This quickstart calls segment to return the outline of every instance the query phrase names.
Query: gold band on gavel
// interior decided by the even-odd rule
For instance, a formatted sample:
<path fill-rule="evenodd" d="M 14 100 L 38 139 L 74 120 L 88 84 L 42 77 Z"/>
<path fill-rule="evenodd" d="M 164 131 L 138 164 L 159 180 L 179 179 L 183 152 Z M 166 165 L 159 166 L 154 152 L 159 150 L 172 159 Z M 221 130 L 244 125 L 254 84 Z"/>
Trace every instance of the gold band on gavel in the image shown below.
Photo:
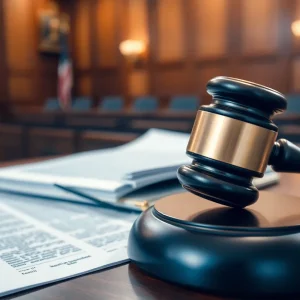
<path fill-rule="evenodd" d="M 250 170 L 261 173 L 265 171 L 271 151 L 277 136 L 277 132 L 252 124 L 221 115 L 198 110 L 196 118 L 187 148 L 187 151 L 212 159 Z"/>

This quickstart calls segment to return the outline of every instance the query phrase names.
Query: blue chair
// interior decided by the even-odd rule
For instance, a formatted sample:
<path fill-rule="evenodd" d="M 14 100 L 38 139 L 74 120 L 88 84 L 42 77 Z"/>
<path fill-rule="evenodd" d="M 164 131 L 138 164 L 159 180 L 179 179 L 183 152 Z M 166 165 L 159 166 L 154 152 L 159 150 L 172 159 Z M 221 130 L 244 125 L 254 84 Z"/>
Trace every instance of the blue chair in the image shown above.
<path fill-rule="evenodd" d="M 175 112 L 184 111 L 196 111 L 198 108 L 200 104 L 200 101 L 198 97 L 196 96 L 182 95 L 180 96 L 173 96 L 171 99 L 171 101 L 169 107 L 169 111 L 177 111 Z"/>
<path fill-rule="evenodd" d="M 98 108 L 100 111 L 115 112 L 120 111 L 123 109 L 124 105 L 124 100 L 122 96 L 105 96 L 107 97 L 103 97 L 102 101 L 99 104 Z"/>
<path fill-rule="evenodd" d="M 46 101 L 45 105 L 44 106 L 44 111 L 56 111 L 60 110 L 60 106 L 57 98 L 51 97 L 53 98 L 48 98 Z"/>
<path fill-rule="evenodd" d="M 300 94 L 291 94 L 286 96 L 288 105 L 287 106 L 286 114 L 295 114 L 300 113 Z"/>
<path fill-rule="evenodd" d="M 158 106 L 158 100 L 156 97 L 150 96 L 141 96 L 136 98 L 133 104 L 133 110 L 139 112 L 153 112 L 157 110 Z"/>
<path fill-rule="evenodd" d="M 91 99 L 87 97 L 76 97 L 73 101 L 72 106 L 72 110 L 77 111 L 87 111 L 91 109 L 92 105 L 92 99 Z"/>

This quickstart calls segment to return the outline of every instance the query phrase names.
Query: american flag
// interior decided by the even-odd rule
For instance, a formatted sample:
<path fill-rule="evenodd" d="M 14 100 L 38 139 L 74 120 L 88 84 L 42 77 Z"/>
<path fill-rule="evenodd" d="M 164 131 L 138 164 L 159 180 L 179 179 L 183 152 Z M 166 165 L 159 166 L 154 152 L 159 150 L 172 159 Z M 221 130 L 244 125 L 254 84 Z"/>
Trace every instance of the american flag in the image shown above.
<path fill-rule="evenodd" d="M 58 68 L 58 97 L 61 108 L 64 110 L 68 109 L 70 107 L 72 99 L 71 94 L 73 83 L 72 64 L 68 51 L 67 43 L 66 41 L 63 45 L 60 56 Z"/>

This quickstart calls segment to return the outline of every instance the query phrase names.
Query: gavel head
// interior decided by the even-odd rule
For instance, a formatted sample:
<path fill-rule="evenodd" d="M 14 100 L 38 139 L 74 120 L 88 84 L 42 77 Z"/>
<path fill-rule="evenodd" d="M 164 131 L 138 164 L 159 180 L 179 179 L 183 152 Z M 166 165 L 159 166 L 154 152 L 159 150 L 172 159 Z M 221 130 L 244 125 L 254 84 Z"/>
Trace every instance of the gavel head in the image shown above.
<path fill-rule="evenodd" d="M 242 208 L 255 202 L 258 198 L 258 191 L 252 184 L 253 177 L 263 177 L 279 128 L 270 120 L 275 114 L 280 113 L 286 109 L 287 101 L 281 93 L 267 87 L 243 80 L 227 77 L 216 77 L 208 82 L 207 91 L 213 98 L 213 104 L 199 107 L 187 149 L 187 155 L 194 159 L 190 165 L 181 166 L 178 170 L 177 176 L 183 187 L 189 191 L 202 197 L 228 206 Z"/>

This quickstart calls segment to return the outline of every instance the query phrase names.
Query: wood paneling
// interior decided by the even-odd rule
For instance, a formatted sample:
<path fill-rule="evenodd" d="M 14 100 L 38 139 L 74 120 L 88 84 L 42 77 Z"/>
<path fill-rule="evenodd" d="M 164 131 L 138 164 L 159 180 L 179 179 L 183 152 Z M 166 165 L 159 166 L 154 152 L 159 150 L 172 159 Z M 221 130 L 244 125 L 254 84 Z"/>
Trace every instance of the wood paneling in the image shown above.
<path fill-rule="evenodd" d="M 32 97 L 34 97 L 34 88 L 32 78 L 24 76 L 10 76 L 8 80 L 9 92 L 9 96 L 13 99 L 15 99 L 21 102 L 22 102 L 22 100 L 28 101 Z"/>
<path fill-rule="evenodd" d="M 139 136 L 137 134 L 129 133 L 102 132 L 98 131 L 97 132 L 93 131 L 85 131 L 80 134 L 79 141 L 79 151 L 84 151 L 95 150 L 99 149 L 115 147 L 132 141 L 133 140 Z"/>
<path fill-rule="evenodd" d="M 98 0 L 96 12 L 97 30 L 97 40 L 93 42 L 97 43 L 98 54 L 99 52 L 98 61 L 98 67 L 113 67 L 117 66 L 118 47 L 117 34 L 118 29 L 116 25 L 116 11 L 117 1 L 107 0 Z"/>
<path fill-rule="evenodd" d="M 5 48 L 5 58 L 7 70 L 7 85 L 10 102 L 14 105 L 22 105 L 26 104 L 35 105 L 39 104 L 42 105 L 47 97 L 56 95 L 57 86 L 56 82 L 57 74 L 57 58 L 53 56 L 46 56 L 41 54 L 38 50 L 39 29 L 38 16 L 41 10 L 47 8 L 48 0 L 3 0 L 2 3 L 4 11 L 4 26 L 0 28 L 5 37 L 3 45 L 0 46 Z"/>
<path fill-rule="evenodd" d="M 183 60 L 185 56 L 184 26 L 184 21 L 182 12 L 186 1 L 184 0 L 161 0 L 157 2 L 157 8 L 158 12 L 157 23 L 157 28 L 158 40 L 156 57 L 159 62 L 163 62 Z"/>
<path fill-rule="evenodd" d="M 90 15 L 91 7 L 91 1 L 83 0 L 79 0 L 81 1 L 77 1 L 75 8 L 76 8 L 75 17 L 76 19 L 74 31 L 74 48 L 76 67 L 81 70 L 84 69 L 89 69 L 91 66 L 91 51 L 90 47 L 91 43 L 90 28 L 90 23 L 91 13 Z"/>
<path fill-rule="evenodd" d="M 129 21 L 128 19 L 129 27 L 129 33 L 128 38 L 133 39 L 145 41 L 147 43 L 149 39 L 148 32 L 148 23 L 147 4 L 147 0 L 129 0 Z"/>
<path fill-rule="evenodd" d="M 47 98 L 52 97 L 56 97 L 57 93 L 57 81 L 58 81 L 56 73 L 52 75 L 45 75 L 41 77 L 38 79 L 39 83 L 39 103 L 40 105 L 44 105 L 44 102 Z M 36 89 L 34 86 L 33 91 L 33 93 L 36 93 Z"/>
<path fill-rule="evenodd" d="M 103 70 L 95 75 L 95 80 L 97 84 L 96 87 L 96 91 L 97 99 L 103 96 L 108 95 L 113 95 L 122 94 L 121 84 L 120 79 L 120 74 L 119 74 L 117 69 L 106 69 L 108 70 Z"/>
<path fill-rule="evenodd" d="M 60 7 L 71 15 L 71 49 L 74 60 L 75 96 L 85 95 L 92 96 L 95 101 L 106 95 L 117 94 L 128 96 L 151 94 L 158 96 L 170 96 L 176 94 L 189 94 L 206 95 L 206 82 L 214 76 L 222 75 L 239 77 L 267 85 L 286 93 L 300 90 L 299 69 L 300 38 L 292 38 L 291 22 L 300 18 L 300 0 L 112 0 L 59 0 Z M 46 6 L 49 0 L 1 0 L 0 5 L 4 26 L 0 26 L 0 39 L 3 43 L 0 55 L 6 56 L 0 60 L 0 80 L 7 77 L 10 102 L 19 103 L 43 104 L 45 98 L 56 95 L 57 79 L 57 57 L 41 55 L 38 51 L 38 26 L 37 19 L 38 11 Z M 118 48 L 121 41 L 128 38 L 142 40 L 149 44 L 145 60 L 138 64 L 128 62 L 120 53 Z M 5 96 L 5 89 L 1 88 L 0 92 Z"/>
<path fill-rule="evenodd" d="M 227 37 L 227 0 L 192 0 L 188 2 L 192 5 L 190 7 L 192 15 L 193 25 L 193 39 L 194 43 L 193 48 L 193 56 L 197 58 L 214 58 L 226 55 Z"/>
<path fill-rule="evenodd" d="M 214 77 L 219 76 L 227 76 L 226 67 L 227 66 L 223 63 L 210 66 L 200 66 L 197 68 L 196 75 L 194 78 L 194 83 L 196 87 L 194 90 L 196 92 L 202 96 L 210 97 L 211 96 L 206 96 L 206 85 L 208 81 Z"/>
<path fill-rule="evenodd" d="M 5 44 L 5 34 L 3 29 L 5 24 L 4 19 L 4 8 L 3 6 L 4 2 L 0 0 L 0 45 L 2 45 L 2 47 L 0 47 L 0 83 L 1 81 L 0 88 L 0 95 L 1 95 L 0 99 L 0 103 L 6 103 L 7 108 L 9 106 L 8 87 L 8 83 L 7 79 L 8 75 L 7 63 L 6 54 L 6 50 L 4 46 Z"/>
<path fill-rule="evenodd" d="M 82 75 L 77 77 L 76 86 L 77 84 L 77 91 L 78 95 L 84 95 L 88 96 L 92 94 L 92 87 L 91 76 L 89 75 Z"/>
<path fill-rule="evenodd" d="M 300 0 L 294 0 L 295 4 L 294 16 L 294 20 L 300 20 Z"/>
<path fill-rule="evenodd" d="M 189 82 L 190 78 L 183 72 L 181 68 L 170 68 L 165 69 L 162 69 L 158 72 L 157 73 L 154 79 L 154 84 L 155 84 L 153 93 L 158 95 L 161 96 L 168 96 L 176 94 L 184 94 L 189 93 Z"/>
<path fill-rule="evenodd" d="M 298 57 L 294 59 L 292 63 L 292 90 L 295 91 L 300 92 L 300 57 Z"/>
<path fill-rule="evenodd" d="M 148 44 L 149 38 L 148 21 L 149 23 L 148 14 L 147 0 L 128 0 L 128 31 L 127 38 L 130 39 L 139 40 L 143 41 L 147 46 Z M 143 68 L 136 69 L 132 68 L 128 68 L 127 79 L 127 84 L 128 88 L 127 91 L 130 96 L 144 95 L 149 93 L 149 76 L 148 71 Z M 147 55 L 144 55 L 145 60 Z"/>
<path fill-rule="evenodd" d="M 241 66 L 240 70 L 241 78 L 246 80 L 253 81 L 259 84 L 265 85 L 269 87 L 277 89 L 281 91 L 281 81 L 284 80 L 280 77 L 285 75 L 283 73 L 279 77 L 277 70 L 281 68 L 278 66 L 278 61 L 271 59 L 270 60 L 256 61 L 252 61 L 246 62 Z"/>
<path fill-rule="evenodd" d="M 129 74 L 129 92 L 130 96 L 134 96 L 143 95 L 149 94 L 148 77 L 148 72 L 145 70 L 135 70 Z"/>
<path fill-rule="evenodd" d="M 32 10 L 33 0 L 3 0 L 4 2 L 5 28 L 7 61 L 8 67 L 12 70 L 26 70 L 34 68 L 35 58 L 36 46 L 34 42 L 34 35 L 33 28 L 34 24 L 32 18 L 34 17 L 32 14 Z"/>
<path fill-rule="evenodd" d="M 292 22 L 295 21 L 300 20 L 300 0 L 295 0 L 293 1 L 294 5 L 294 9 L 292 15 Z M 300 36 L 296 36 L 292 34 L 291 27 L 290 29 L 290 33 L 293 39 L 293 46 L 295 50 L 300 49 Z"/>
<path fill-rule="evenodd" d="M 266 54 L 275 53 L 277 49 L 278 45 L 278 30 L 279 4 L 279 0 L 244 0 L 241 1 L 242 7 L 241 17 L 242 21 L 242 50 L 244 54 L 249 55 L 262 54 Z"/>
<path fill-rule="evenodd" d="M 24 129 L 22 126 L 12 125 L 1 124 L 0 129 L 0 160 L 2 161 L 13 160 L 19 159 L 25 157 L 25 152 L 24 133 Z"/>
<path fill-rule="evenodd" d="M 74 141 L 75 137 L 75 133 L 71 130 L 65 130 L 42 128 L 34 128 L 29 130 L 28 137 L 29 150 L 28 151 L 29 157 L 37 157 L 59 155 L 66 154 L 70 154 L 75 151 L 74 147 L 75 143 Z"/>

